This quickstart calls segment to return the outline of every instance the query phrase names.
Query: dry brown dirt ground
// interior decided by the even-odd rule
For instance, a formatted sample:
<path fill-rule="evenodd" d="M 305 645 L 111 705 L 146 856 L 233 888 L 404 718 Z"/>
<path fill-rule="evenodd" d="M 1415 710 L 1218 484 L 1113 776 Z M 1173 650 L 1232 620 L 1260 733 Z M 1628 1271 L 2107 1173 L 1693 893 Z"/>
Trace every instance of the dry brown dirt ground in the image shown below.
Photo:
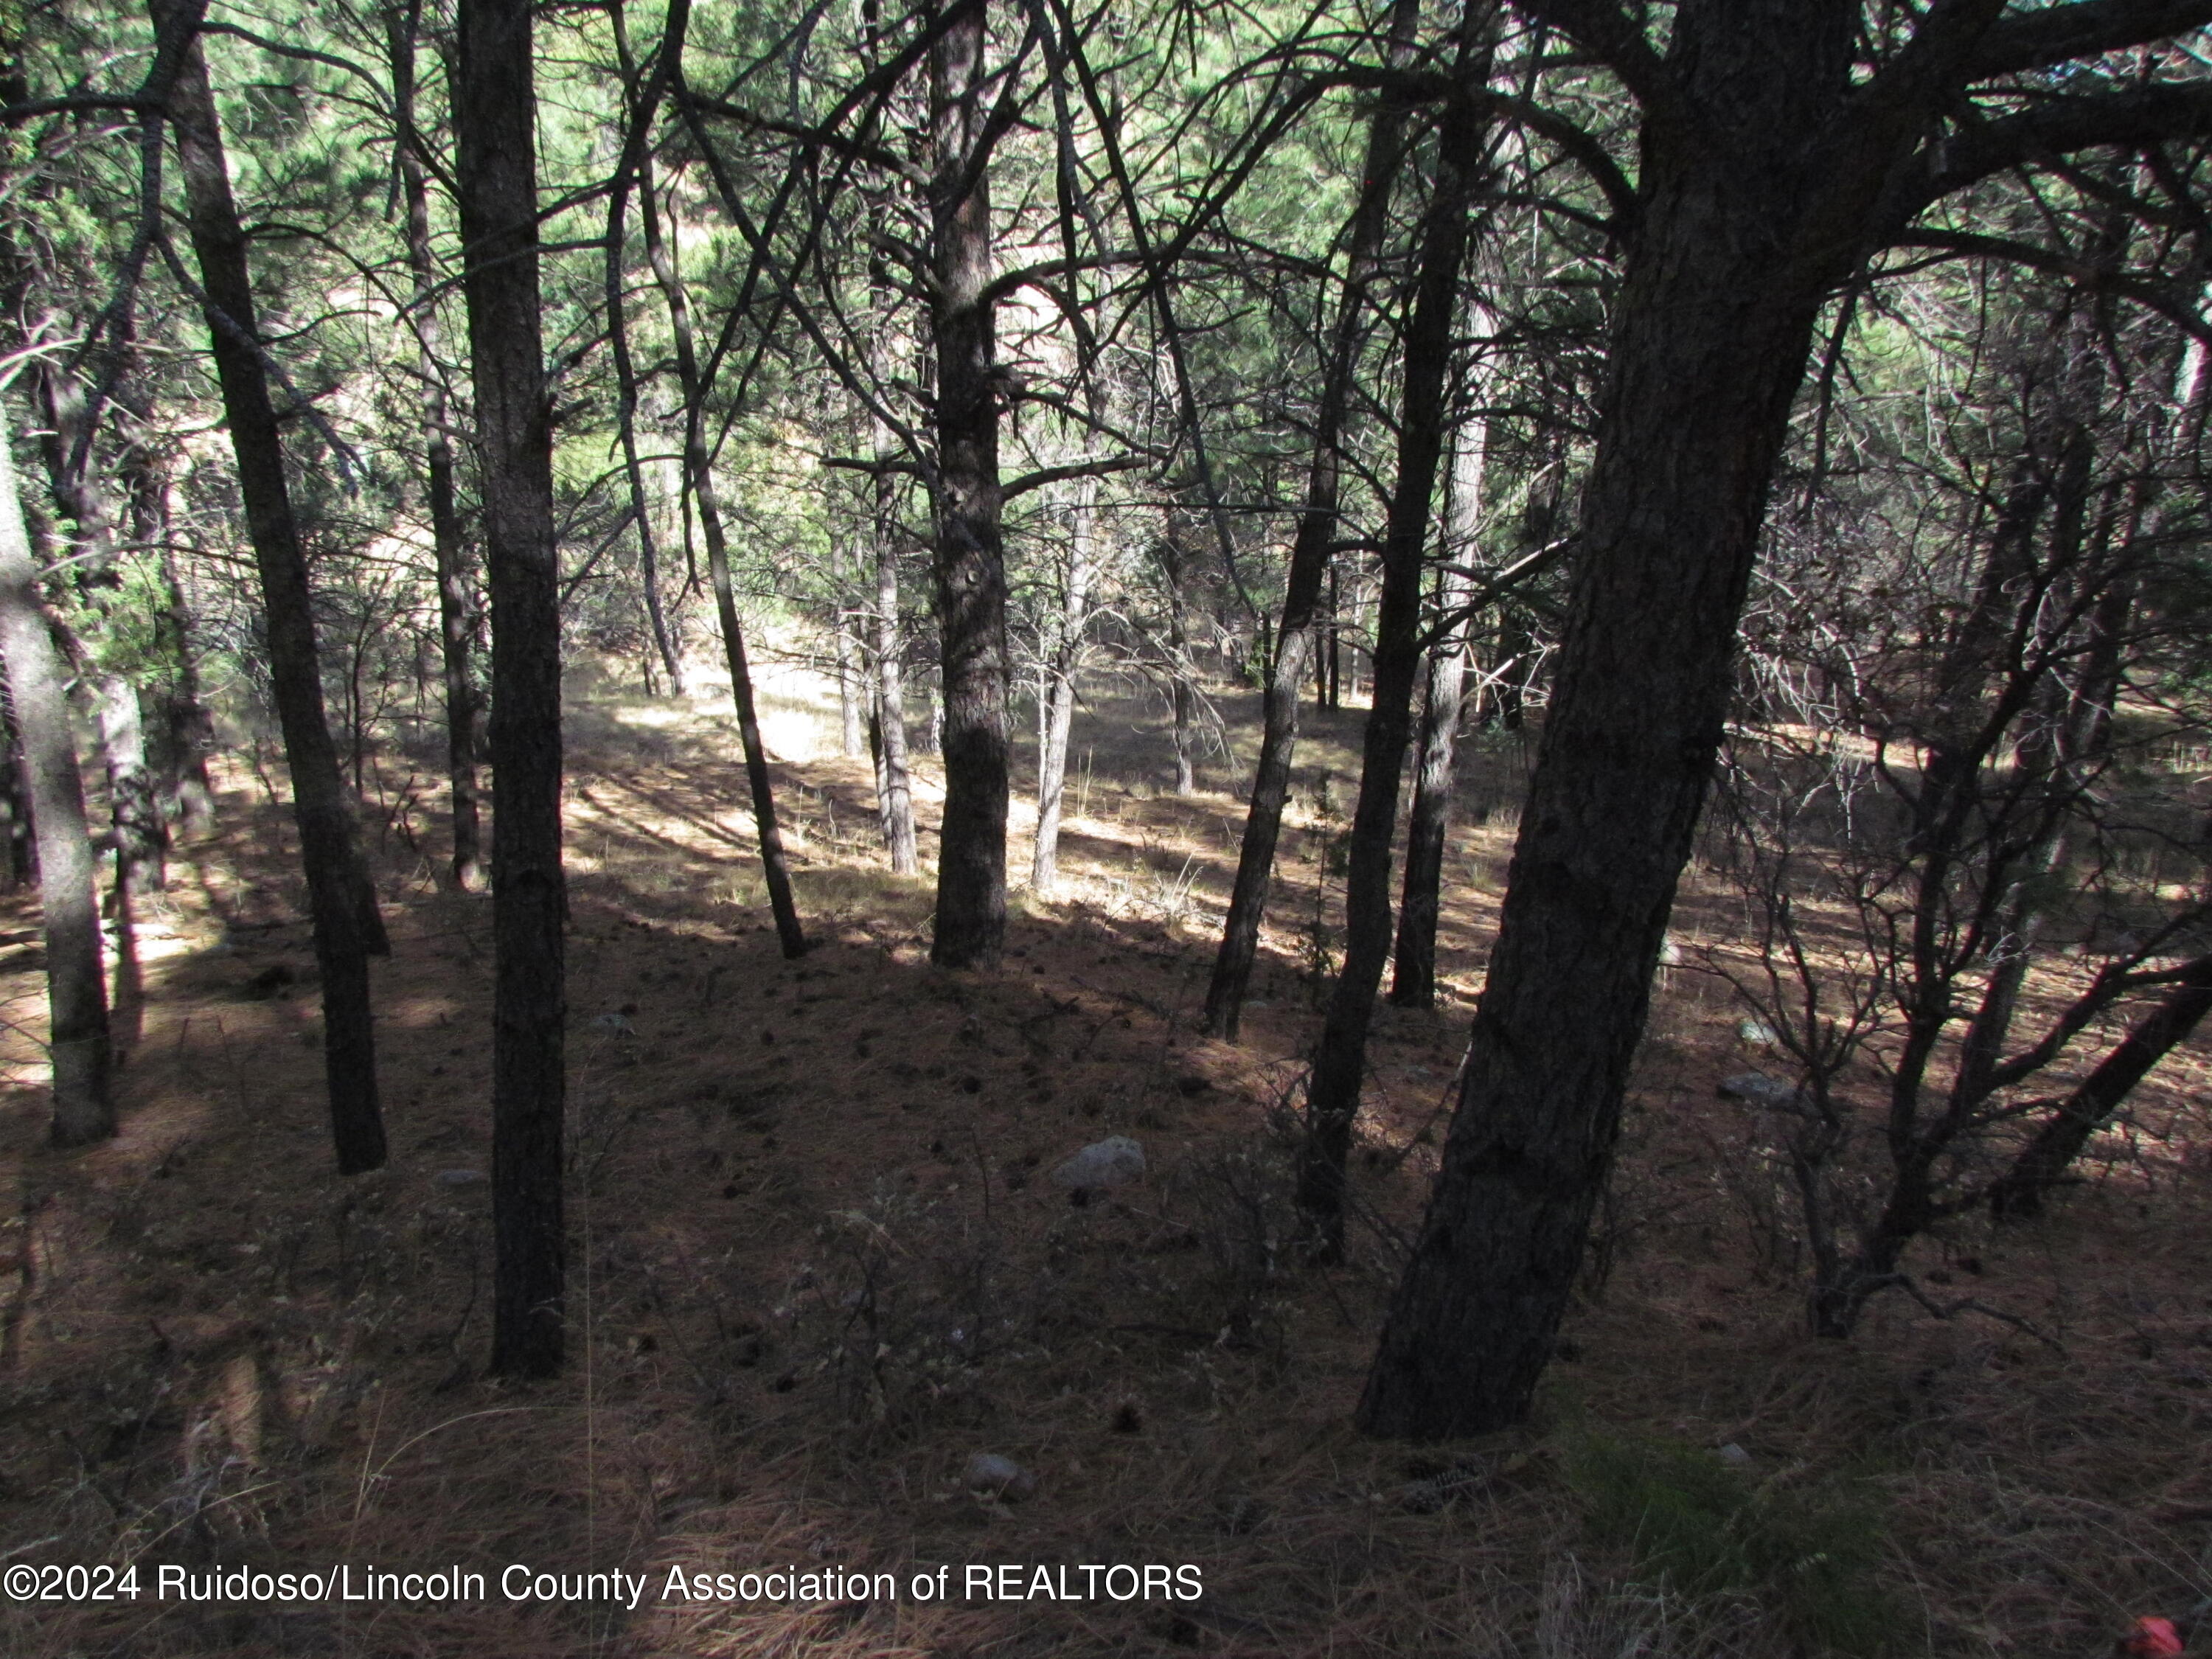
<path fill-rule="evenodd" d="M 1450 862 L 1443 1008 L 1382 1015 L 1358 1160 L 1362 1219 L 1348 1266 L 1307 1268 L 1291 1249 L 1282 1146 L 1334 932 L 1358 714 L 1322 719 L 1304 760 L 1254 1008 L 1239 1046 L 1200 1038 L 1194 1025 L 1241 815 L 1230 793 L 1167 794 L 1157 720 L 1102 697 L 1079 729 L 1061 896 L 1018 896 L 1002 970 L 949 975 L 927 966 L 927 884 L 890 878 L 872 847 L 866 763 L 830 759 L 778 769 L 813 952 L 787 963 L 766 926 L 728 723 L 708 710 L 599 693 L 573 711 L 569 1131 L 573 1366 L 543 1386 L 489 1381 L 489 908 L 432 879 L 441 825 L 427 808 L 393 811 L 377 836 L 395 947 L 376 982 L 391 1167 L 348 1182 L 330 1170 L 312 969 L 285 814 L 238 769 L 216 835 L 177 850 L 172 890 L 135 915 L 119 1135 L 76 1154 L 44 1146 L 40 953 L 31 901 L 8 902 L 0 987 L 11 1085 L 0 1108 L 0 1553 L 8 1565 L 139 1563 L 137 1601 L 10 1602 L 0 1644 L 9 1655 L 1319 1655 L 1617 1656 L 1819 1652 L 1796 1590 L 1836 1565 L 1821 1548 L 1693 1596 L 1657 1581 L 1644 1529 L 1604 1527 L 1604 1448 L 1725 1461 L 1759 1505 L 1848 1503 L 1873 1557 L 1835 1593 L 1881 1627 L 1859 1651 L 2091 1656 L 2139 1613 L 2178 1613 L 2212 1589 L 2212 1338 L 2202 1048 L 2166 1067 L 2052 1218 L 2001 1233 L 1964 1222 L 1915 1258 L 1931 1297 L 1976 1304 L 1942 1321 L 1902 1296 L 1879 1303 L 1850 1344 L 1806 1338 L 1794 1238 L 1760 1126 L 1712 1093 L 1717 1078 L 1758 1063 L 1724 987 L 1689 963 L 1661 984 L 1598 1258 L 1527 1432 L 1420 1452 L 1361 1440 L 1346 1425 L 1405 1234 L 1419 1215 L 1510 842 L 1518 740 L 1480 744 Z M 483 1601 L 204 1601 L 152 1594 L 158 1567 L 483 1572 Z M 969 1565 L 1194 1568 L 1202 1598 L 969 1598 Z M 669 1573 L 893 1572 L 899 1594 L 726 1601 L 667 1596 Z M 1143 1143 L 1146 1181 L 1080 1206 L 1048 1178 L 1070 1152 L 1110 1133 Z M 517 1563 L 536 1572 L 641 1574 L 640 1604 L 504 1599 L 499 1576 Z M 1726 945 L 1739 917 L 1693 878 L 1677 924 L 1686 943 Z M 978 1453 L 1021 1466 L 1012 1490 L 976 1489 Z M 910 1592 L 946 1566 L 948 1601 Z"/>

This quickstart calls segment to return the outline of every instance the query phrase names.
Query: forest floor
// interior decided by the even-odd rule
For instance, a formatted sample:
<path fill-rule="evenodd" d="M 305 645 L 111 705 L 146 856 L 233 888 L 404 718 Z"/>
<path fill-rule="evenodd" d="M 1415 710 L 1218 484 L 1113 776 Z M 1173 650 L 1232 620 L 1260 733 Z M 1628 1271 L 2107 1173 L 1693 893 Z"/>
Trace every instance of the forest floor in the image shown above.
<path fill-rule="evenodd" d="M 2 910 L 0 1096 L 0 1556 L 8 1564 L 141 1563 L 137 1600 L 9 1604 L 0 1648 L 28 1659 L 89 1654 L 1086 1656 L 2097 1655 L 2137 1613 L 2179 1613 L 2212 1589 L 2212 1220 L 2203 1042 L 2157 1073 L 2081 1188 L 2033 1226 L 1958 1222 L 1914 1259 L 1931 1301 L 1972 1303 L 1942 1319 L 1901 1294 L 1878 1302 L 1848 1344 L 1803 1334 L 1802 1281 L 1770 1127 L 1714 1095 L 1719 1079 L 1766 1063 L 1726 984 L 1698 965 L 1742 927 L 1718 884 L 1693 872 L 1675 921 L 1687 960 L 1659 984 L 1617 1176 L 1584 1287 L 1528 1431 L 1424 1451 L 1360 1440 L 1347 1425 L 1401 1249 L 1427 1188 L 1508 853 L 1524 751 L 1510 736 L 1475 744 L 1448 874 L 1439 1009 L 1382 1012 L 1356 1164 L 1362 1220 L 1346 1267 L 1310 1269 L 1290 1249 L 1285 1127 L 1333 952 L 1359 714 L 1315 715 L 1243 1042 L 1194 1032 L 1243 811 L 1230 793 L 1169 793 L 1158 715 L 1101 693 L 1079 724 L 1059 898 L 1017 892 L 1002 971 L 948 975 L 927 965 L 927 882 L 890 878 L 875 848 L 866 761 L 797 760 L 777 769 L 813 951 L 787 963 L 766 923 L 730 725 L 710 697 L 650 703 L 604 683 L 580 689 L 569 727 L 571 1370 L 555 1384 L 489 1381 L 489 901 L 439 890 L 435 814 L 404 805 L 378 835 L 394 952 L 376 971 L 391 1167 L 347 1181 L 331 1173 L 312 965 L 287 814 L 237 768 L 216 834 L 176 850 L 171 890 L 135 917 L 120 1135 L 70 1155 L 45 1146 L 36 913 L 20 897 Z M 484 1600 L 222 1603 L 156 1596 L 155 1566 L 483 1573 Z M 896 1595 L 722 1601 L 670 1595 L 670 1573 L 895 1573 Z M 1049 1178 L 1063 1158 L 1110 1133 L 1142 1142 L 1145 1182 L 1080 1206 Z M 1203 1598 L 1037 1595 L 1036 1564 L 1080 1593 L 1083 1564 L 1195 1568 Z M 642 1575 L 637 1607 L 503 1597 L 506 1567 Z M 1017 1600 L 969 1595 L 969 1566 L 1012 1565 Z M 979 1453 L 1022 1467 L 1009 1491 L 977 1490 Z M 1255 710 L 1226 695 L 1218 704 L 1240 744 Z M 925 829 L 940 799 L 924 757 Z"/>

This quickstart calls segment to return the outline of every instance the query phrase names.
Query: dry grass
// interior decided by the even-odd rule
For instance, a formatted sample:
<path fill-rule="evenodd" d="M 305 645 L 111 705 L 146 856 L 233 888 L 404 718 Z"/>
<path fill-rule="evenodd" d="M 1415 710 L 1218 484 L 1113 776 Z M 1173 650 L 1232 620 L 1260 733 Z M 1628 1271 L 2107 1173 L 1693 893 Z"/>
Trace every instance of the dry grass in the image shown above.
<path fill-rule="evenodd" d="M 400 825 L 385 848 L 396 950 L 378 982 L 393 1167 L 347 1183 L 326 1173 L 312 988 L 251 1000 L 241 988 L 264 967 L 308 963 L 281 815 L 241 789 L 141 939 L 145 1000 L 116 1141 L 66 1158 L 41 1146 L 31 915 L 17 902 L 0 974 L 15 1084 L 0 1130 L 0 1547 L 11 1559 L 485 1571 L 487 1605 L 12 1607 L 9 1654 L 824 1656 L 1413 1655 L 1675 1659 L 1813 1652 L 1786 1571 L 1687 1595 L 1654 1581 L 1650 1532 L 1607 1533 L 1587 1447 L 1743 1448 L 1746 1526 L 1840 1504 L 1863 1516 L 1876 1566 L 1856 1583 L 1896 1654 L 2092 1655 L 2136 1613 L 2179 1612 L 2212 1588 L 2211 1340 L 2200 1050 L 2164 1075 L 2099 1181 L 2033 1230 L 1959 1225 L 1919 1261 L 2051 1336 L 1881 1303 L 1852 1345 L 1807 1340 L 1784 1253 L 1756 1248 L 1759 1147 L 1712 1083 L 1747 1062 L 1726 997 L 1688 971 L 1662 986 L 1596 1275 L 1528 1433 L 1424 1453 L 1360 1441 L 1346 1426 L 1404 1231 L 1418 1212 L 1510 839 L 1502 810 L 1455 837 L 1441 964 L 1458 1006 L 1381 1019 L 1358 1177 L 1376 1224 L 1343 1270 L 1310 1272 L 1287 1252 L 1278 1110 L 1313 1026 L 1308 970 L 1334 920 L 1329 846 L 1350 809 L 1349 713 L 1310 750 L 1243 1046 L 1199 1039 L 1193 1021 L 1236 850 L 1233 797 L 1170 795 L 1155 715 L 1102 704 L 1079 730 L 1062 897 L 1018 904 L 1003 972 L 948 976 L 925 966 L 929 890 L 877 867 L 863 762 L 795 759 L 781 769 L 815 953 L 784 964 L 765 926 L 726 721 L 596 690 L 573 722 L 572 1266 L 578 1363 L 560 1383 L 525 1389 L 483 1380 L 489 1241 L 485 1186 L 439 1177 L 487 1170 L 488 913 L 429 882 L 434 822 Z M 1191 1565 L 1203 1600 L 692 1605 L 659 1599 L 668 1573 L 835 1568 L 912 1576 L 975 1563 Z M 1073 1207 L 1047 1175 L 1075 1146 L 1116 1132 L 1144 1141 L 1151 1177 L 1115 1201 Z M 641 1608 L 507 1603 L 495 1575 L 505 1565 L 646 1574 Z M 1037 1488 L 1017 1502 L 968 1491 L 962 1472 L 981 1452 L 1016 1459 Z M 1473 767 L 1471 801 L 1510 802 L 1522 758 L 1501 744 Z M 1691 944 L 1724 944 L 1732 918 L 1692 890 L 1680 923 Z"/>

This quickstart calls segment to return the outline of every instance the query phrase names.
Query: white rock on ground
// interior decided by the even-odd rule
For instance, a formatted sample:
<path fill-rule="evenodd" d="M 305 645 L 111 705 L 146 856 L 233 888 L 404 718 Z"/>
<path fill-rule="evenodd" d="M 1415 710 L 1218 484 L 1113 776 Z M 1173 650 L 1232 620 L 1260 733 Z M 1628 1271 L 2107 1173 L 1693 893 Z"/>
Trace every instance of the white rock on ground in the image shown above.
<path fill-rule="evenodd" d="M 1034 1494 L 1036 1479 L 1016 1462 L 999 1455 L 978 1452 L 969 1457 L 963 1472 L 963 1483 L 969 1490 L 1016 1501 Z"/>
<path fill-rule="evenodd" d="M 1055 1183 L 1068 1189 L 1091 1191 L 1109 1189 L 1143 1180 L 1146 1171 L 1146 1157 L 1139 1143 L 1127 1136 L 1114 1136 L 1084 1147 L 1058 1166 L 1052 1174 Z"/>

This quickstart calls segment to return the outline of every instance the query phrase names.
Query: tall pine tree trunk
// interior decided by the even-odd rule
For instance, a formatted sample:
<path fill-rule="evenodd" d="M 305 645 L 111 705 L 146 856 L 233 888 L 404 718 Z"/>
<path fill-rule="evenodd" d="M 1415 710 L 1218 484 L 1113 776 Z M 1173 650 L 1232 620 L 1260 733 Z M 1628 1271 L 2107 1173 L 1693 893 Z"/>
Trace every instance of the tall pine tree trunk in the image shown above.
<path fill-rule="evenodd" d="M 1229 906 L 1201 1018 L 1206 1032 L 1235 1040 L 1255 961 L 1298 738 L 1299 706 L 1308 661 L 1322 662 L 1324 654 L 1313 651 L 1324 583 L 1332 568 L 1331 549 L 1337 538 L 1347 424 L 1362 347 L 1369 330 L 1368 295 L 1388 227 L 1389 200 L 1402 162 L 1407 109 L 1386 97 L 1370 119 L 1358 198 L 1347 237 L 1346 281 L 1317 400 L 1314 445 L 1304 502 L 1294 538 L 1275 650 L 1263 695 L 1261 744 Z M 1409 54 L 1419 15 L 1416 0 L 1395 0 L 1389 17 L 1387 56 L 1395 64 Z"/>
<path fill-rule="evenodd" d="M 47 966 L 52 1091 L 52 1138 L 60 1146 L 77 1146 L 107 1138 L 116 1128 L 111 1089 L 112 1054 L 95 883 L 95 861 L 86 817 L 82 779 L 70 722 L 66 669 L 49 629 L 20 499 L 6 425 L 0 420 L 0 651 L 21 744 L 37 847 L 40 893 Z"/>
<path fill-rule="evenodd" d="M 494 637 L 490 745 L 494 779 L 493 915 L 494 918 L 493 1187 L 495 1246 L 493 1371 L 512 1376 L 546 1376 L 559 1370 L 564 1352 L 565 1239 L 563 1216 L 565 894 L 561 816 L 562 765 L 558 561 L 553 506 L 551 412 L 541 347 L 531 0 L 460 0 L 459 27 L 461 79 L 454 97 L 459 192 Z"/>
<path fill-rule="evenodd" d="M 1307 1133 L 1299 1162 L 1297 1202 L 1316 1256 L 1332 1260 L 1341 1254 L 1346 1161 L 1365 1063 L 1365 1043 L 1393 934 L 1389 886 L 1401 772 L 1410 738 L 1412 696 L 1420 662 L 1419 641 L 1423 556 L 1431 521 L 1431 503 L 1445 436 L 1445 392 L 1459 275 L 1468 244 L 1468 214 L 1480 168 L 1484 123 L 1464 94 L 1453 99 L 1440 116 L 1436 183 L 1423 224 L 1413 312 L 1407 329 L 1396 474 L 1384 535 L 1382 586 L 1375 635 L 1373 695 L 1364 731 L 1360 787 L 1351 830 L 1346 893 L 1345 957 L 1331 995 L 1309 1086 Z M 1459 70 L 1464 88 L 1479 84 L 1486 52 L 1487 10 L 1475 8 L 1462 20 Z"/>
<path fill-rule="evenodd" d="M 452 829 L 451 882 L 461 891 L 475 891 L 483 882 L 476 729 L 478 701 L 471 676 L 477 611 L 458 500 L 449 408 L 443 369 L 438 359 L 441 331 L 435 298 L 439 281 L 431 237 L 427 176 L 415 133 L 415 47 L 420 22 L 420 0 L 408 0 L 386 12 L 387 47 L 393 87 L 398 168 L 405 216 L 406 247 L 417 365 L 424 402 L 425 477 L 439 602 L 441 659 Z"/>
<path fill-rule="evenodd" d="M 988 967 L 1000 957 L 1006 926 L 1006 825 L 1010 796 L 1006 599 L 999 465 L 1000 378 L 996 368 L 994 307 L 988 292 L 991 260 L 988 115 L 998 90 L 987 71 L 988 5 L 978 3 L 950 26 L 929 54 L 933 291 L 930 314 L 936 374 L 935 571 L 940 622 L 945 781 L 932 960 L 942 968 Z"/>
<path fill-rule="evenodd" d="M 185 55 L 171 104 L 194 250 L 198 261 L 210 339 L 264 602 L 270 672 L 290 779 L 323 993 L 325 1073 L 338 1168 L 349 1174 L 380 1167 L 386 1156 L 377 1085 L 368 957 L 389 950 L 325 712 L 307 565 L 289 495 L 282 441 L 260 347 L 244 234 L 234 202 L 205 63 L 196 41 Z M 152 0 L 158 28 L 173 0 Z"/>
<path fill-rule="evenodd" d="M 1735 635 L 1772 477 L 1824 296 L 1850 270 L 1894 157 L 1918 142 L 1928 105 L 1851 105 L 1855 7 L 1705 5 L 1679 7 L 1663 74 L 1689 118 L 1646 122 L 1638 176 L 1638 211 L 1612 327 L 1598 441 L 1582 505 L 1579 556 L 1559 660 L 1455 1114 L 1426 1215 L 1390 1310 L 1358 1417 L 1368 1432 L 1425 1441 L 1486 1431 L 1521 1420 L 1550 1354 L 1617 1137 L 1621 1104 L 1676 884 L 1687 854 L 1733 689 Z M 1963 55 L 1972 31 L 1945 36 L 1926 74 Z"/>

